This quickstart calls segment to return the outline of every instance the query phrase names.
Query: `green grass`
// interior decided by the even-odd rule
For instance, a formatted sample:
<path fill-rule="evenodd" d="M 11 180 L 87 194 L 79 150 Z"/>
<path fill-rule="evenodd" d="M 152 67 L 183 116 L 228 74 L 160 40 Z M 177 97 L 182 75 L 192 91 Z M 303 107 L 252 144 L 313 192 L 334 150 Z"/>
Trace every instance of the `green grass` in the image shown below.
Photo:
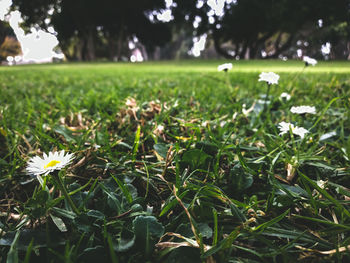
<path fill-rule="evenodd" d="M 270 262 L 289 262 L 299 259 L 305 262 L 345 262 L 350 260 L 349 248 L 350 238 L 349 180 L 350 136 L 350 87 L 348 62 L 320 62 L 314 67 L 305 67 L 301 61 L 236 61 L 229 73 L 217 72 L 217 66 L 225 61 L 180 61 L 135 64 L 117 63 L 32 65 L 0 67 L 0 262 L 156 262 Z M 54 175 L 48 175 L 42 183 L 27 174 L 25 168 L 30 157 L 57 150 L 63 150 L 76 154 L 73 163 L 59 175 L 77 209 L 73 210 L 59 182 Z M 263 100 L 267 87 L 266 83 L 258 82 L 259 73 L 273 71 L 280 75 L 279 85 L 272 85 L 269 94 L 270 104 L 264 109 Z M 292 134 L 279 135 L 278 124 L 283 121 L 307 128 L 309 132 L 304 139 Z M 288 109 L 299 105 L 312 105 L 316 107 L 317 114 L 294 115 Z M 278 98 L 283 91 L 292 95 L 291 100 L 287 101 Z M 321 135 L 335 131 L 332 137 L 320 141 Z M 126 100 L 136 99 L 134 105 L 126 105 Z M 251 107 L 249 114 L 242 113 Z"/>

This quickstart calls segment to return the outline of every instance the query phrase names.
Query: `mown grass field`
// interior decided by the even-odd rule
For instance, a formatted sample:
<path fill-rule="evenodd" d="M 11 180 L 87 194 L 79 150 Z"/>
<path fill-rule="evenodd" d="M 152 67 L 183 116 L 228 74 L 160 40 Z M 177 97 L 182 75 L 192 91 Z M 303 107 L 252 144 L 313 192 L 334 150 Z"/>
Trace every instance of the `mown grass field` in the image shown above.
<path fill-rule="evenodd" d="M 116 63 L 33 65 L 0 67 L 0 262 L 190 262 L 291 262 L 298 259 L 302 262 L 350 262 L 350 169 L 350 62 L 320 62 L 314 67 L 305 67 L 301 61 L 239 61 L 233 63 L 233 69 L 226 73 L 217 71 L 217 66 L 226 61 L 183 61 L 134 64 Z M 74 153 L 75 160 L 59 173 L 78 211 L 74 211 L 51 175 L 43 176 L 42 182 L 26 173 L 27 161 L 34 156 L 58 150 Z M 280 135 L 278 125 L 282 120 L 309 130 L 304 139 L 294 134 L 291 128 L 288 134 Z M 279 84 L 271 86 L 266 104 L 267 83 L 258 81 L 259 73 L 272 71 L 280 75 Z M 294 114 L 290 112 L 291 106 L 315 105 L 317 114 Z M 290 100 L 280 98 L 282 91 L 291 94 Z"/>

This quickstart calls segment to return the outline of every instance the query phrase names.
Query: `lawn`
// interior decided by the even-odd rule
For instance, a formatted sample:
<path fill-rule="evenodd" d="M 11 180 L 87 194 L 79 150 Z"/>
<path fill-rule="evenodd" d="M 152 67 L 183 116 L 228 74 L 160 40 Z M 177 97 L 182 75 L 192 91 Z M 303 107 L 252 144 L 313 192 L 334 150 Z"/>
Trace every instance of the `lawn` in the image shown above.
<path fill-rule="evenodd" d="M 64 64 L 0 67 L 0 262 L 167 262 L 290 262 L 297 260 L 304 262 L 350 262 L 350 160 L 350 62 L 320 62 L 315 66 L 305 67 L 302 61 L 236 61 L 228 72 L 218 72 L 216 67 L 226 61 L 193 61 L 173 62 Z M 32 157 L 62 150 L 75 156 L 64 169 L 50 172 L 47 176 L 31 176 L 26 169 Z M 277 86 L 258 80 L 262 71 L 277 73 L 280 77 Z M 292 106 L 315 106 L 315 113 L 296 114 L 290 111 Z M 283 135 L 280 127 L 282 122 L 287 123 Z M 289 93 L 290 99 L 281 97 L 281 93 Z M 305 129 L 301 137 L 299 130 Z"/>

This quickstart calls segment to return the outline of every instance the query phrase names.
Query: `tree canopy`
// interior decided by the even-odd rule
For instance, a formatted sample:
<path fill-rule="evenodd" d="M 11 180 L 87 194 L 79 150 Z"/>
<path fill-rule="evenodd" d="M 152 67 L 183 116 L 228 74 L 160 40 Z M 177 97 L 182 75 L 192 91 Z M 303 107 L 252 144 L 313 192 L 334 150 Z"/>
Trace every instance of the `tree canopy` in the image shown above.
<path fill-rule="evenodd" d="M 297 48 L 297 43 L 299 39 L 303 42 L 313 42 L 313 46 L 310 45 L 309 49 L 313 48 L 319 50 L 321 45 L 327 41 L 336 46 L 340 40 L 350 41 L 348 32 L 344 29 L 349 28 L 350 22 L 350 0 L 283 0 L 245 0 L 225 1 L 223 7 L 223 12 L 218 12 L 210 7 L 214 1 L 202 1 L 203 3 L 199 9 L 198 2 L 194 1 L 178 0 L 179 6 L 178 14 L 187 14 L 188 22 L 193 23 L 199 16 L 201 21 L 196 32 L 197 36 L 205 32 L 209 34 L 213 40 L 216 51 L 223 56 L 227 58 L 241 57 L 239 58 L 255 58 L 263 57 L 270 58 L 275 58 L 283 53 L 287 53 L 291 47 Z M 343 28 L 341 31 L 339 27 Z"/>
<path fill-rule="evenodd" d="M 14 6 L 23 14 L 26 27 L 37 26 L 44 28 L 52 25 L 57 33 L 61 49 L 70 60 L 92 60 L 102 57 L 121 60 L 123 56 L 128 57 L 130 51 L 128 45 L 130 40 L 137 39 L 148 53 L 152 53 L 156 46 L 163 46 L 170 43 L 174 43 L 176 37 L 181 37 L 182 40 L 206 34 L 211 41 L 217 53 L 227 58 L 275 58 L 282 55 L 295 54 L 297 48 L 319 56 L 321 45 L 328 42 L 332 45 L 334 58 L 347 58 L 350 47 L 350 0 L 224 0 L 219 7 L 219 1 L 207 0 L 173 0 L 170 8 L 175 19 L 167 24 L 159 20 L 157 14 L 166 8 L 164 0 L 123 1 L 103 0 L 96 1 L 92 0 L 13 0 Z"/>
<path fill-rule="evenodd" d="M 46 29 L 50 24 L 54 27 L 58 34 L 57 36 L 61 44 L 61 47 L 66 55 L 72 59 L 94 60 L 96 57 L 97 45 L 105 45 L 109 51 L 107 56 L 112 59 L 116 58 L 120 60 L 129 39 L 136 37 L 142 41 L 146 47 L 151 50 L 153 46 L 162 44 L 170 40 L 170 31 L 167 26 L 156 19 L 150 20 L 147 16 L 153 11 L 165 8 L 165 4 L 163 0 L 144 0 L 136 3 L 135 1 L 124 1 L 102 0 L 98 1 L 90 0 L 34 0 L 30 1 L 14 0 L 14 4 L 24 16 L 26 26 L 31 26 L 36 25 Z M 50 22 L 46 22 L 48 17 Z"/>

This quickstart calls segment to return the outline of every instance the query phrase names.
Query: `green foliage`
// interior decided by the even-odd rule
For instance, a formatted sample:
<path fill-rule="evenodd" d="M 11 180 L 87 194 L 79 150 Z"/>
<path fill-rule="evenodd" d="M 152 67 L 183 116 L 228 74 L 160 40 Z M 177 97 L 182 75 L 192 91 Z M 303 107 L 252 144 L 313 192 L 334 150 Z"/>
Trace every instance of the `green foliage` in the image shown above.
<path fill-rule="evenodd" d="M 303 257 L 305 262 L 347 262 L 349 258 L 349 168 L 350 139 L 349 114 L 349 68 L 346 63 L 319 63 L 316 67 L 303 69 L 303 63 L 296 61 L 285 62 L 273 61 L 237 62 L 229 73 L 217 72 L 218 61 L 190 61 L 173 63 L 168 62 L 137 64 L 74 64 L 25 66 L 0 68 L 0 237 L 0 262 L 158 262 L 291 262 Z M 36 178 L 27 175 L 25 170 L 29 157 L 61 149 L 75 154 L 72 164 L 59 172 L 60 181 L 52 174 Z M 257 81 L 260 71 L 275 71 L 281 76 L 279 86 L 271 86 L 269 98 L 271 102 L 266 108 L 259 101 L 266 91 L 265 84 Z M 292 133 L 281 135 L 277 124 L 284 120 L 309 130 L 304 139 Z M 317 114 L 298 115 L 290 113 L 290 107 L 299 105 L 315 105 Z M 291 101 L 279 99 L 281 92 L 291 93 Z"/>

